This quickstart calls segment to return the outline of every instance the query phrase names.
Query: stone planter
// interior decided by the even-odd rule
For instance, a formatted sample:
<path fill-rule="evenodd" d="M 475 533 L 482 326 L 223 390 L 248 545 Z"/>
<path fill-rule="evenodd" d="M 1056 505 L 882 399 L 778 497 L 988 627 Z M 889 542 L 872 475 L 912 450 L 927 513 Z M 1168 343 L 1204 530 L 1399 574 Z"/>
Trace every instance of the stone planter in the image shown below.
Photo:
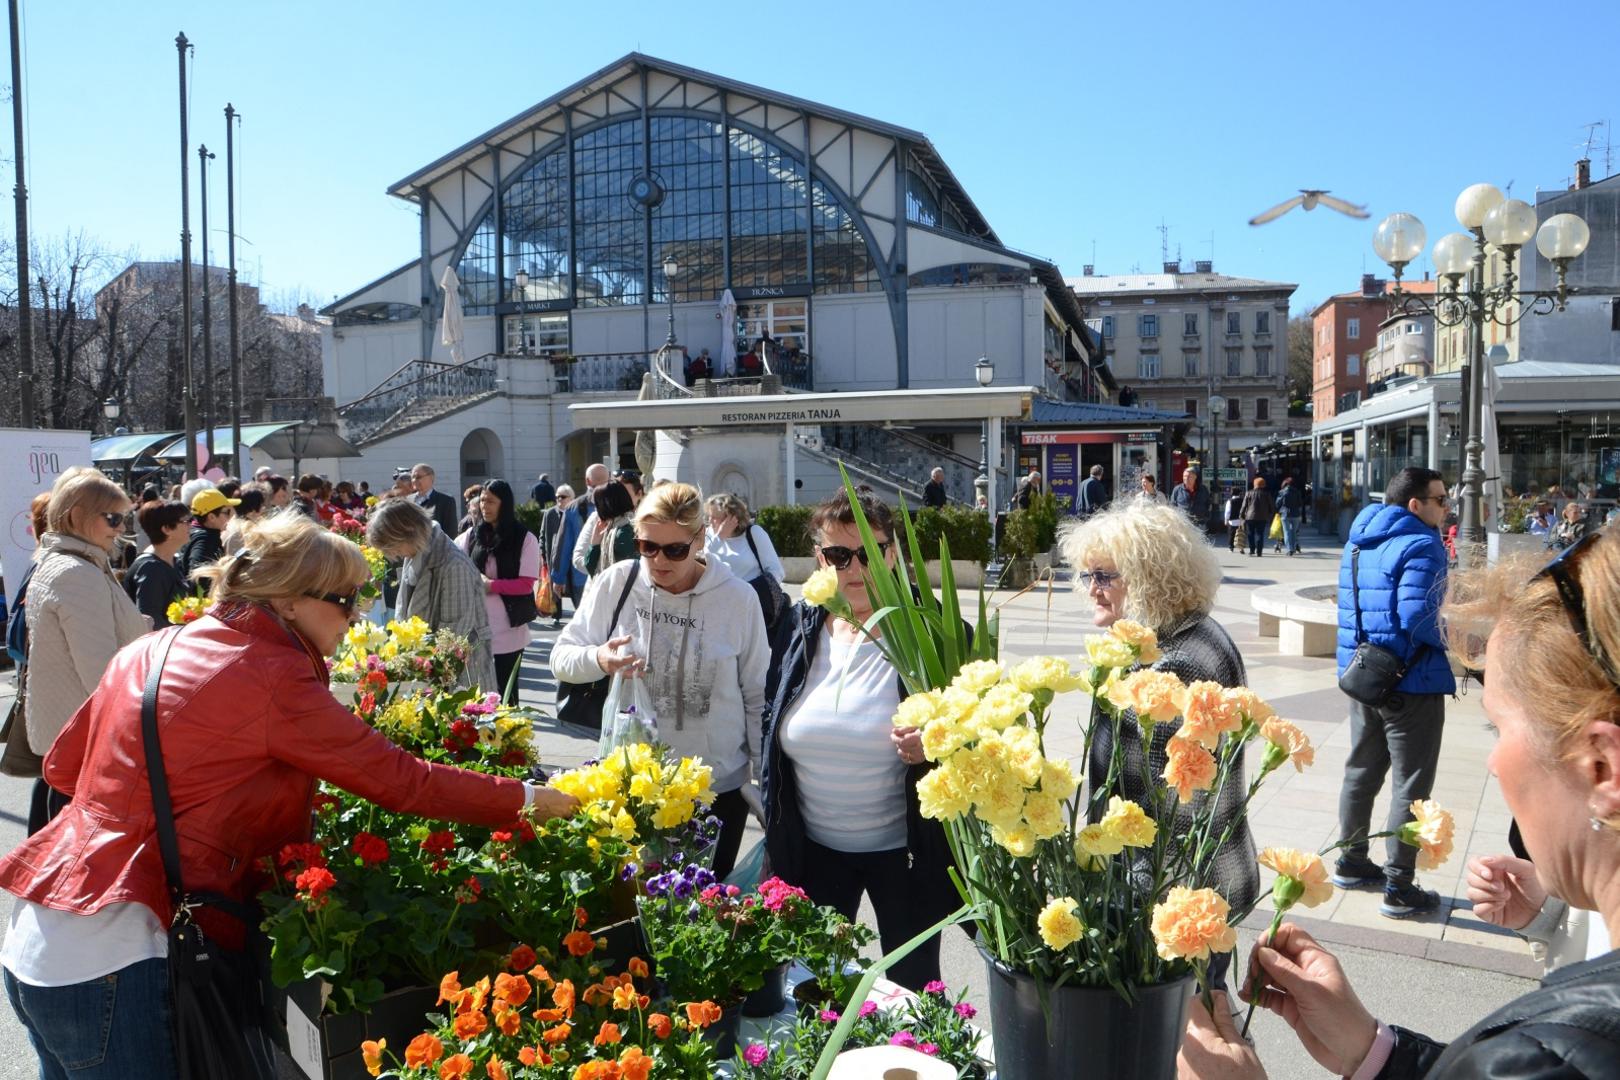
<path fill-rule="evenodd" d="M 951 564 L 953 577 L 958 588 L 977 588 L 984 580 L 984 566 L 976 561 L 952 559 Z M 926 563 L 930 584 L 937 588 L 942 584 L 940 564 L 937 560 Z"/>
<path fill-rule="evenodd" d="M 815 557 L 783 556 L 780 559 L 784 569 L 784 583 L 801 584 L 817 569 L 817 563 Z"/>

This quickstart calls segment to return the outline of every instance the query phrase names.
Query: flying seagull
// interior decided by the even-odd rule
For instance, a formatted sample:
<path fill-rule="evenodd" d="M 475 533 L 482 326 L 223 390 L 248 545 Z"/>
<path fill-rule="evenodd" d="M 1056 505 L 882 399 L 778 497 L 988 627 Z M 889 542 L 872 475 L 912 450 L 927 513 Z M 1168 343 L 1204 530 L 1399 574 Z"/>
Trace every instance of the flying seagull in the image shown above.
<path fill-rule="evenodd" d="M 1363 219 L 1370 217 L 1367 210 L 1363 207 L 1332 196 L 1326 190 L 1301 189 L 1300 195 L 1285 201 L 1261 213 L 1249 221 L 1250 226 L 1259 226 L 1274 220 L 1298 206 L 1302 206 L 1307 211 L 1314 210 L 1319 203 L 1354 218 Z"/>

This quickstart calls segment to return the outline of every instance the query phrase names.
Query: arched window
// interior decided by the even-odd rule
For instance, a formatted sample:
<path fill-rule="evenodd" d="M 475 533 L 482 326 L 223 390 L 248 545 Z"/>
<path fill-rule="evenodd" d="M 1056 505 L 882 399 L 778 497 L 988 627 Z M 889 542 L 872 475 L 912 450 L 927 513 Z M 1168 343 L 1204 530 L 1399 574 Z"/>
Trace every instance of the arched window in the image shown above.
<path fill-rule="evenodd" d="M 508 186 L 503 196 L 505 218 L 503 234 L 510 291 L 507 300 L 533 302 L 565 299 L 570 296 L 571 269 L 568 259 L 567 161 L 564 149 L 558 148 L 544 156 Z M 525 295 L 519 298 L 509 279 L 521 269 L 527 272 L 530 280 Z"/>
<path fill-rule="evenodd" d="M 645 171 L 640 118 L 606 125 L 576 137 L 574 145 L 576 256 L 576 305 L 581 306 L 631 305 L 643 303 L 647 295 L 646 280 L 645 210 L 628 195 L 631 182 Z"/>

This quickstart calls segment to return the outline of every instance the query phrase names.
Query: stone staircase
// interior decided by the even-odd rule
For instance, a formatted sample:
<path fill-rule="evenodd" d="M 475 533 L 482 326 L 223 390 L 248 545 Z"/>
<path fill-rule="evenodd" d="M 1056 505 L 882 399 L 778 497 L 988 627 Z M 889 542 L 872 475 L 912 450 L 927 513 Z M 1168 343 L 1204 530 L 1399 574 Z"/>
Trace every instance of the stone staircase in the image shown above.
<path fill-rule="evenodd" d="M 816 429 L 797 429 L 796 434 L 797 450 L 807 456 L 836 468 L 841 464 L 857 484 L 863 483 L 871 485 L 882 498 L 891 499 L 897 490 L 904 496 L 908 504 L 915 507 L 921 504 L 922 485 L 915 479 L 826 442 Z"/>
<path fill-rule="evenodd" d="M 338 408 L 350 441 L 362 449 L 497 395 L 497 366 L 493 353 L 457 364 L 415 360 L 402 366 L 369 393 Z"/>

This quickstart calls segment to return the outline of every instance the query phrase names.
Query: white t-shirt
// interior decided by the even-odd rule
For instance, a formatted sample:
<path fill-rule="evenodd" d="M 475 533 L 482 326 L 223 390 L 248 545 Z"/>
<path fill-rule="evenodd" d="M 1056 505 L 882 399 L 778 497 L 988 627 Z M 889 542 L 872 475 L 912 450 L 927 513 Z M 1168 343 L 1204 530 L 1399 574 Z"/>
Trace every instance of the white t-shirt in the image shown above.
<path fill-rule="evenodd" d="M 167 934 L 153 911 L 142 902 L 110 903 L 94 914 L 86 915 L 64 912 L 19 899 L 14 902 L 4 943 L 0 948 L 0 964 L 22 983 L 43 987 L 70 986 L 103 977 L 140 961 L 167 956 Z"/>
<path fill-rule="evenodd" d="M 744 581 L 752 581 L 762 571 L 780 582 L 784 579 L 785 572 L 768 534 L 759 525 L 750 525 L 749 531 L 759 552 L 757 560 L 750 546 L 747 534 L 726 538 L 709 531 L 706 536 L 705 550 L 711 557 L 726 564 L 735 576 Z"/>
<path fill-rule="evenodd" d="M 806 686 L 782 720 L 782 749 L 794 764 L 800 807 L 810 839 L 835 851 L 856 852 L 888 851 L 906 846 L 905 766 L 891 742 L 892 719 L 900 700 L 897 675 L 874 643 L 840 644 L 824 628 L 821 642 L 807 674 Z"/>

